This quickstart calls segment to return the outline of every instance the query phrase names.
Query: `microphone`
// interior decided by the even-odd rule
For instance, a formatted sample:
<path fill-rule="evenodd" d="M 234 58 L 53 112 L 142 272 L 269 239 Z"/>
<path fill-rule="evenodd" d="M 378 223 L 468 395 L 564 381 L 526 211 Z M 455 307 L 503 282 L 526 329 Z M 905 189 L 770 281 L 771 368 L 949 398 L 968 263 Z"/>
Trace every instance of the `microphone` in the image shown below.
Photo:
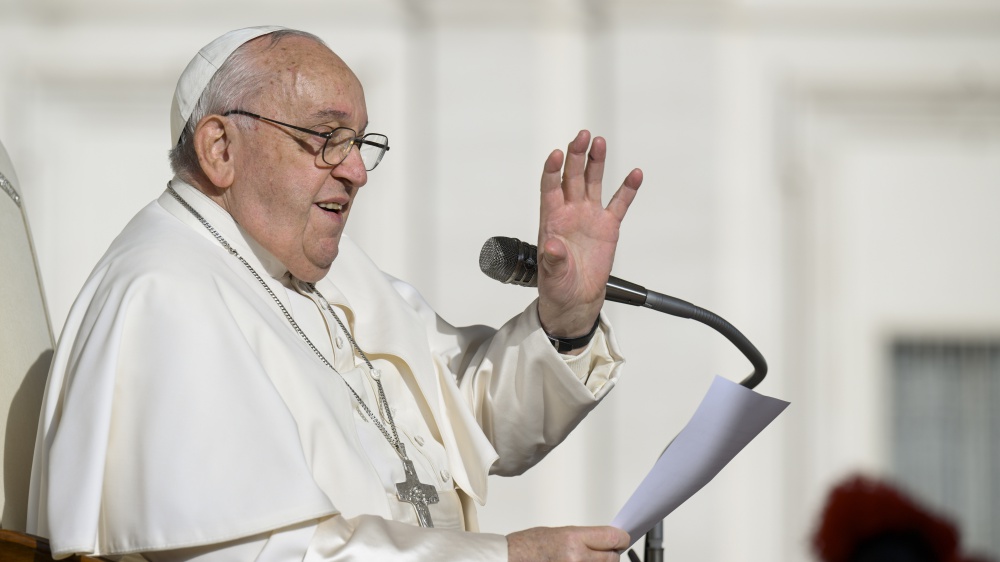
<path fill-rule="evenodd" d="M 674 316 L 694 320 L 713 328 L 724 336 L 744 354 L 754 367 L 754 371 L 739 384 L 752 389 L 764 379 L 767 371 L 766 361 L 757 349 L 741 332 L 720 316 L 686 301 L 667 295 L 648 290 L 644 287 L 610 275 L 606 287 L 606 300 L 648 308 Z M 538 281 L 538 263 L 536 246 L 513 238 L 496 236 L 487 240 L 482 247 L 479 260 L 480 268 L 487 276 L 503 283 L 536 288 Z"/>
<path fill-rule="evenodd" d="M 514 238 L 496 236 L 487 240 L 482 247 L 479 259 L 479 264 L 481 271 L 490 277 L 505 284 L 510 283 L 522 286 L 533 287 L 537 286 L 537 248 L 533 245 Z"/>
<path fill-rule="evenodd" d="M 481 250 L 479 261 L 481 271 L 490 277 L 503 283 L 536 288 L 538 280 L 537 246 L 514 238 L 495 236 L 486 241 Z M 649 291 L 641 286 L 610 275 L 607 285 L 606 300 L 637 306 L 645 306 L 659 310 L 661 306 L 669 310 L 660 310 L 672 315 L 688 318 L 696 311 L 697 307 L 682 300 L 654 293 L 651 300 Z M 659 303 L 657 297 L 665 297 L 667 302 Z"/>

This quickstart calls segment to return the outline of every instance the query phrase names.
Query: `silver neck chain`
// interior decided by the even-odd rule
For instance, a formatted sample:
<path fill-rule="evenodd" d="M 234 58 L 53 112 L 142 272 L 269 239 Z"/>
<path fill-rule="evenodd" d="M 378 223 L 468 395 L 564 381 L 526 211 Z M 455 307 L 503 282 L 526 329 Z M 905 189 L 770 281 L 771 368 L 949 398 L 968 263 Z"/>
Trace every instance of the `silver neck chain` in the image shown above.
<path fill-rule="evenodd" d="M 7 178 L 7 177 L 0 173 L 0 187 L 13 201 L 20 209 L 21 205 L 21 200 L 20 196 L 15 189 L 13 185 Z"/>
<path fill-rule="evenodd" d="M 384 391 L 380 376 L 375 377 L 380 403 L 390 427 L 387 429 L 346 380 L 318 349 L 300 327 L 283 304 L 259 274 L 222 236 L 215 228 L 168 184 L 167 189 L 172 197 L 198 220 L 229 253 L 241 262 L 261 285 L 279 308 L 290 325 L 321 361 L 325 365 L 339 375 L 341 379 L 370 420 L 375 424 L 392 447 L 402 459 L 407 460 L 405 448 L 399 437 Z M 372 373 L 377 371 L 334 311 L 329 303 L 315 287 L 313 283 L 305 283 L 311 294 L 316 296 L 329 312 Z"/>

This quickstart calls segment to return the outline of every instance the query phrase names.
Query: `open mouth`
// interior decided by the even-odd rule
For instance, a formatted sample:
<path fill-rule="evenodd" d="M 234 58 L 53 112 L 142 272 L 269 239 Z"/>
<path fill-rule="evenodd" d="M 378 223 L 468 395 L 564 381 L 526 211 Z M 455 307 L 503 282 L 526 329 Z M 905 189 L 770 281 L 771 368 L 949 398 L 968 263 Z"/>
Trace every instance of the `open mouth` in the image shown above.
<path fill-rule="evenodd" d="M 317 206 L 325 211 L 339 214 L 343 211 L 343 206 L 339 203 L 332 202 L 330 203 L 318 203 Z"/>

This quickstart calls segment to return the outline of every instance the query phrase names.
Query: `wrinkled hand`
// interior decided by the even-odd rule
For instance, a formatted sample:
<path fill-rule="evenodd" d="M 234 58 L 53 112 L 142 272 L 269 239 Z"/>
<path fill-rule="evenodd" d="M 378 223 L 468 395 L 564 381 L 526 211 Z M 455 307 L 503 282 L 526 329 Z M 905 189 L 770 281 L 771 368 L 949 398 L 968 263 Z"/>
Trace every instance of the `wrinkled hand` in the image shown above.
<path fill-rule="evenodd" d="M 588 153 L 590 132 L 583 129 L 569 145 L 565 159 L 561 150 L 554 150 L 546 160 L 541 181 L 541 206 L 538 244 L 539 274 L 539 317 L 545 331 L 551 335 L 571 338 L 586 334 L 592 327 L 603 305 L 607 280 L 610 275 L 619 236 L 620 225 L 642 182 L 642 171 L 636 167 L 628 174 L 606 208 L 602 207 L 602 183 L 607 147 L 603 137 L 595 137 Z"/>
<path fill-rule="evenodd" d="M 627 532 L 610 526 L 600 527 L 565 527 L 555 528 L 539 527 L 517 532 L 507 535 L 508 549 L 508 562 L 545 562 L 568 561 L 581 562 L 590 561 L 616 562 L 620 560 L 620 552 L 629 547 L 630 538 Z"/>

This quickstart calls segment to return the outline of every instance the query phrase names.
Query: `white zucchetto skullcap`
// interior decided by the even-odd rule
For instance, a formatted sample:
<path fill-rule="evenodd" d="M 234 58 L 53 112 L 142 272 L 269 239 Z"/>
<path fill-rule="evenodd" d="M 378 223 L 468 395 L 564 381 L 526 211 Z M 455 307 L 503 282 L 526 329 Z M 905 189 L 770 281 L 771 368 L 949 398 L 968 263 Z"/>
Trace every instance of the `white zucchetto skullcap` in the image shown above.
<path fill-rule="evenodd" d="M 273 32 L 288 29 L 280 26 L 260 26 L 240 29 L 228 32 L 212 41 L 198 52 L 182 73 L 176 86 L 171 109 L 171 147 L 176 146 L 187 121 L 191 116 L 194 108 L 208 84 L 219 68 L 235 50 L 248 41 Z"/>

